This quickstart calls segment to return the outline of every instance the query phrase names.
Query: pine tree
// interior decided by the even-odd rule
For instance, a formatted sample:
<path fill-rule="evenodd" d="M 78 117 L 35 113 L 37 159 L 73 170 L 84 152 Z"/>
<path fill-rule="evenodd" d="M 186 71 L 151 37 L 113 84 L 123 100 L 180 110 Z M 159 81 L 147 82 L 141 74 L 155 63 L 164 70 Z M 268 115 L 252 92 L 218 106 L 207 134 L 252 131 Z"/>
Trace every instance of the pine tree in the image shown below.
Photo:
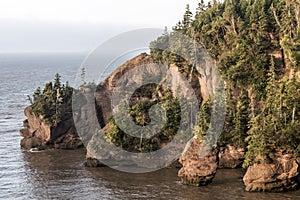
<path fill-rule="evenodd" d="M 231 27 L 230 30 L 231 31 L 236 35 L 238 34 L 237 25 L 237 18 L 239 14 L 235 11 L 239 8 L 239 0 L 227 0 L 224 2 L 225 6 L 225 11 L 223 15 L 224 19 L 229 23 Z"/>
<path fill-rule="evenodd" d="M 196 10 L 196 15 L 198 15 L 200 13 L 204 12 L 206 8 L 204 1 L 205 0 L 200 0 L 198 4 L 198 6 Z"/>
<path fill-rule="evenodd" d="M 57 90 L 61 90 L 61 76 L 57 73 L 56 72 L 54 83 L 54 88 L 52 89 Z"/>
<path fill-rule="evenodd" d="M 251 127 L 248 133 L 249 136 L 246 139 L 247 144 L 248 142 L 247 151 L 245 156 L 245 160 L 242 167 L 246 167 L 250 166 L 255 163 L 259 163 L 262 164 L 271 162 L 270 158 L 271 156 L 272 150 L 273 150 L 271 145 L 270 145 L 268 136 L 269 130 L 265 128 L 266 123 L 265 122 L 264 118 L 260 115 L 251 120 Z M 268 133 L 264 132 L 268 130 Z"/>
<path fill-rule="evenodd" d="M 276 83 L 275 70 L 273 59 L 272 59 L 268 74 L 267 84 L 266 91 L 266 99 L 263 107 L 259 115 L 252 118 L 250 125 L 250 129 L 248 132 L 248 136 L 245 141 L 248 143 L 247 150 L 248 150 L 245 157 L 244 167 L 247 167 L 255 163 L 267 163 L 271 162 L 276 145 L 276 136 L 279 130 L 278 125 L 278 98 L 278 88 Z"/>
<path fill-rule="evenodd" d="M 247 136 L 248 128 L 250 120 L 249 117 L 250 117 L 249 102 L 248 95 L 247 97 L 246 91 L 242 90 L 239 96 L 236 107 L 236 112 L 233 120 L 234 128 L 231 132 L 230 135 L 232 135 L 231 142 L 233 144 L 237 147 L 245 147 L 245 139 Z"/>
<path fill-rule="evenodd" d="M 203 139 L 203 138 L 208 130 L 210 126 L 210 122 L 211 108 L 211 102 L 209 98 L 208 100 L 204 101 L 201 106 L 199 116 L 199 123 L 194 129 L 194 134 L 199 140 Z"/>
<path fill-rule="evenodd" d="M 72 98 L 73 92 L 73 88 L 70 86 L 68 80 L 66 83 L 65 89 L 64 100 L 65 98 L 64 102 L 69 102 L 67 101 L 68 99 L 70 103 Z"/>
<path fill-rule="evenodd" d="M 86 76 L 85 78 L 86 74 L 86 70 L 85 67 L 82 67 L 81 72 L 81 86 L 85 86 L 86 84 Z"/>
<path fill-rule="evenodd" d="M 34 93 L 33 98 L 33 103 L 39 103 L 37 102 L 41 101 L 41 89 L 39 86 Z"/>
<path fill-rule="evenodd" d="M 186 6 L 186 10 L 184 16 L 182 24 L 183 24 L 183 30 L 184 30 L 186 31 L 189 27 L 190 29 L 190 27 L 192 20 L 193 15 L 191 11 L 190 12 L 190 7 L 188 3 Z"/>

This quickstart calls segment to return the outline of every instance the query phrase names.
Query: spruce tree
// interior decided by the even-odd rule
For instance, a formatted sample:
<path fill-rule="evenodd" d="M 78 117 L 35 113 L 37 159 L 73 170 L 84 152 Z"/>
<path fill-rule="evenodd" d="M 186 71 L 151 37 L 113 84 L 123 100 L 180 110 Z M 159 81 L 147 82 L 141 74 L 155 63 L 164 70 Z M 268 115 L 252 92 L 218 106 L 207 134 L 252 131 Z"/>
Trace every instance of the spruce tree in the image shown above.
<path fill-rule="evenodd" d="M 56 72 L 54 83 L 54 90 L 61 90 L 61 76 L 57 73 Z"/>
<path fill-rule="evenodd" d="M 186 6 L 186 10 L 184 15 L 182 25 L 183 23 L 183 30 L 184 30 L 186 31 L 189 27 L 190 29 L 190 27 L 192 20 L 193 15 L 191 11 L 190 12 L 190 7 L 188 3 Z"/>
<path fill-rule="evenodd" d="M 230 135 L 232 135 L 231 142 L 233 144 L 237 147 L 245 147 L 245 139 L 247 136 L 248 128 L 250 120 L 249 100 L 247 94 L 245 90 L 242 90 L 239 96 L 236 107 L 236 112 L 233 120 L 234 128 L 231 132 Z"/>
<path fill-rule="evenodd" d="M 211 103 L 210 99 L 208 99 L 201 104 L 199 116 L 199 123 L 194 129 L 194 133 L 196 137 L 200 140 L 205 136 L 210 126 L 210 122 L 211 108 Z"/>

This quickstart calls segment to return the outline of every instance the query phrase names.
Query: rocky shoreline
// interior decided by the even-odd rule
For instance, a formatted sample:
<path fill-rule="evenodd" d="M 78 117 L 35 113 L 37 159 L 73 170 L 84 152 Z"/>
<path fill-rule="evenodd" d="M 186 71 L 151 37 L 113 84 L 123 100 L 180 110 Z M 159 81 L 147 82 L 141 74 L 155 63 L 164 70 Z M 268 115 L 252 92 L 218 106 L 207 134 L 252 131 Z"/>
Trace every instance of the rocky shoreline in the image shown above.
<path fill-rule="evenodd" d="M 241 148 L 236 148 L 232 145 L 218 146 L 203 156 L 204 149 L 201 143 L 198 139 L 192 139 L 183 153 L 178 162 L 176 162 L 171 166 L 180 168 L 178 174 L 183 184 L 197 186 L 202 186 L 210 184 L 214 178 L 218 168 L 241 168 L 245 155 L 245 149 Z M 83 142 L 77 133 L 75 127 L 72 113 L 65 113 L 61 121 L 55 125 L 45 122 L 43 116 L 34 113 L 31 105 L 25 109 L 25 115 L 27 118 L 24 122 L 24 129 L 20 130 L 20 134 L 23 138 L 21 142 L 21 147 L 25 149 L 37 148 L 41 150 L 50 149 L 73 149 L 84 148 Z M 256 164 L 249 166 L 243 179 L 247 191 L 256 192 L 279 192 L 295 190 L 299 188 L 300 182 L 300 158 L 296 158 L 292 155 L 277 154 L 277 157 L 267 164 Z M 111 115 L 110 96 L 116 82 L 122 74 L 131 69 L 144 63 L 154 62 L 150 55 L 142 54 L 121 66 L 109 77 L 104 81 L 98 85 L 97 90 L 94 95 L 96 100 L 97 108 L 99 112 L 97 118 L 104 120 L 100 123 L 105 130 Z M 196 91 L 198 96 L 209 93 L 209 89 L 202 84 L 208 80 L 203 81 L 206 77 L 199 78 L 195 77 L 192 80 L 192 85 L 198 89 Z M 89 167 L 104 167 L 104 165 L 90 153 L 92 147 L 87 145 L 87 153 L 85 165 Z M 83 105 L 75 116 L 82 119 L 88 112 L 87 107 Z M 88 124 L 89 128 L 96 130 L 93 124 Z M 172 70 L 178 70 L 175 65 Z M 85 93 L 92 93 L 86 90 Z"/>
<path fill-rule="evenodd" d="M 300 176 L 299 174 L 300 170 L 299 159 L 294 158 L 292 154 L 287 154 L 283 155 L 278 153 L 276 159 L 272 162 L 268 164 L 255 164 L 249 167 L 243 179 L 244 183 L 246 187 L 246 191 L 257 192 L 281 192 L 290 191 L 298 189 L 300 184 L 299 180 Z"/>
<path fill-rule="evenodd" d="M 81 140 L 76 131 L 74 124 L 73 118 L 71 114 L 65 115 L 63 121 L 54 126 L 48 123 L 43 120 L 43 116 L 33 113 L 31 105 L 25 109 L 24 113 L 27 118 L 23 123 L 24 129 L 20 130 L 20 134 L 23 138 L 20 143 L 21 147 L 25 149 L 30 149 L 35 148 L 40 150 L 53 149 L 74 149 L 83 148 L 83 144 Z"/>
<path fill-rule="evenodd" d="M 181 158 L 170 167 L 180 169 L 178 174 L 183 184 L 194 186 L 204 186 L 210 184 L 213 180 L 218 169 L 223 168 L 232 168 L 230 169 L 240 168 L 243 161 L 244 153 L 244 149 L 237 149 L 230 145 L 214 150 L 204 157 L 200 156 L 203 149 L 200 142 L 194 139 L 190 142 L 188 149 L 182 154 Z M 299 188 L 300 180 L 300 159 L 288 154 L 284 155 L 278 154 L 276 161 L 269 164 L 254 164 L 247 169 L 243 179 L 245 186 L 245 190 L 251 192 L 282 192 L 295 190 Z M 42 121 L 42 117 L 36 115 L 31 111 L 31 107 L 27 107 L 24 112 L 28 119 L 24 121 L 24 129 L 20 130 L 20 133 L 23 138 L 21 142 L 21 147 L 25 149 L 37 148 L 40 150 L 53 149 L 73 149 L 84 148 L 80 138 L 74 130 L 74 125 L 69 119 L 59 126 L 65 126 L 65 130 L 56 127 L 52 127 Z M 90 167 L 107 167 L 97 159 L 87 155 L 85 166 Z"/>

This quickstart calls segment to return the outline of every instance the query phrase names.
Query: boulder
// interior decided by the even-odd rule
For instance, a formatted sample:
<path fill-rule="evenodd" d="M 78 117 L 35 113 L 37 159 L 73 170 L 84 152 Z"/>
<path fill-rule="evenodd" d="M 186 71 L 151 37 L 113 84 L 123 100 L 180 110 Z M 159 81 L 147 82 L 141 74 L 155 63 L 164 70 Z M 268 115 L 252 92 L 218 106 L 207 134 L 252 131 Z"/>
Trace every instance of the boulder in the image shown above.
<path fill-rule="evenodd" d="M 245 149 L 243 148 L 237 148 L 233 146 L 229 145 L 225 146 L 227 147 L 220 147 L 219 154 L 218 153 L 219 161 L 219 168 L 228 168 L 232 169 L 240 167 L 243 163 L 245 154 Z"/>
<path fill-rule="evenodd" d="M 77 135 L 71 134 L 68 134 L 64 135 L 59 139 L 55 141 L 54 146 L 55 149 L 78 149 L 83 147 L 83 145 L 82 141 Z"/>
<path fill-rule="evenodd" d="M 102 163 L 97 159 L 91 156 L 87 155 L 86 158 L 85 166 L 88 167 L 105 167 L 107 166 Z"/>
<path fill-rule="evenodd" d="M 179 170 L 178 175 L 181 179 L 182 183 L 187 185 L 200 186 L 207 185 L 212 182 L 212 181 L 215 176 L 218 167 L 217 160 L 217 152 L 215 149 L 211 151 L 207 152 L 201 142 L 196 139 L 192 139 L 188 144 L 186 149 L 182 155 L 179 160 L 183 167 Z"/>
<path fill-rule="evenodd" d="M 297 189 L 299 183 L 298 180 L 300 168 L 299 167 L 299 163 L 291 154 L 283 155 L 277 154 L 273 162 L 269 164 L 255 164 L 249 167 L 243 179 L 244 183 L 246 187 L 246 191 L 257 192 L 278 192 L 289 191 Z"/>

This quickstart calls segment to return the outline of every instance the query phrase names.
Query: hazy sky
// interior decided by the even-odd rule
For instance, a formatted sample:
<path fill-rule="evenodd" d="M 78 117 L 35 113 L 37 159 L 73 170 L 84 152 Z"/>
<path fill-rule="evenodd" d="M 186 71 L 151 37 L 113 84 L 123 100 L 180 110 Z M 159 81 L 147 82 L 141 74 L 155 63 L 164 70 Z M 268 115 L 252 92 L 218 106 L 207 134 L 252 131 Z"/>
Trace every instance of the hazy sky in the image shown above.
<path fill-rule="evenodd" d="M 193 13 L 199 0 L 0 0 L 0 52 L 37 52 L 41 51 L 45 52 L 64 51 L 90 51 L 107 39 L 122 32 L 142 28 L 163 28 L 167 26 L 171 29 L 182 17 L 186 4 L 190 4 Z"/>

